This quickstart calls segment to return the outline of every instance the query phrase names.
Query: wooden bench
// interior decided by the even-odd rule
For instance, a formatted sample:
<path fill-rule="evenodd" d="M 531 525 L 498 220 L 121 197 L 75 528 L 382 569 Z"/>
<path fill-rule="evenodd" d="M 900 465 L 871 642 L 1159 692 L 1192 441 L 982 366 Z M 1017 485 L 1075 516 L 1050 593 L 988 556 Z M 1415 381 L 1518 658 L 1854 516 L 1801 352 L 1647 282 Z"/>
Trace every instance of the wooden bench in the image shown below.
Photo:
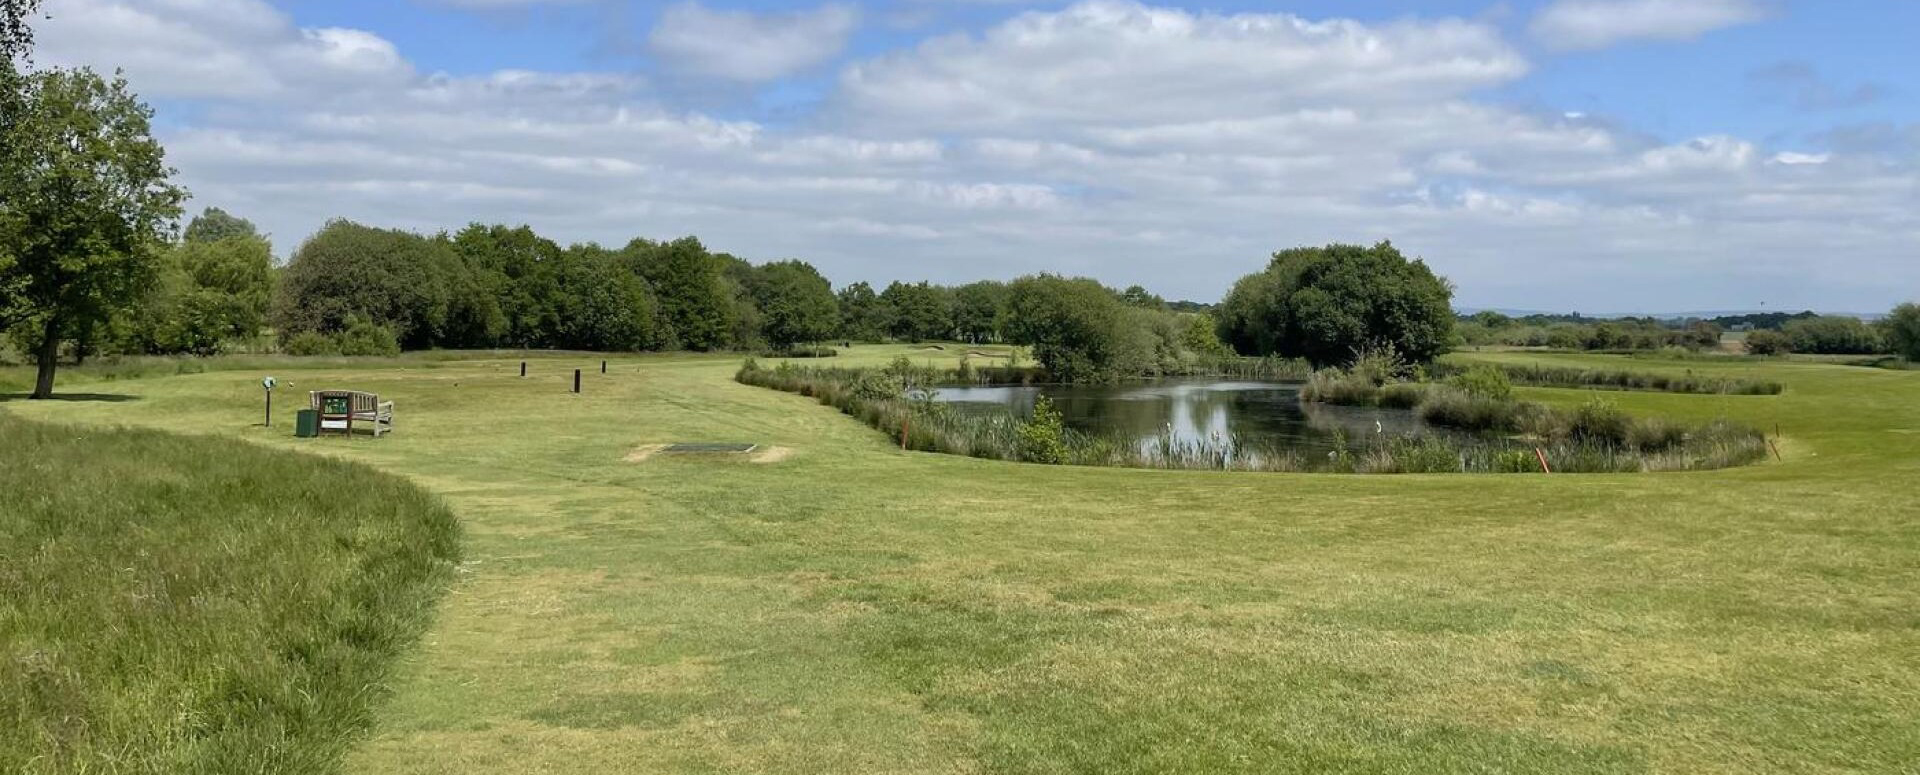
<path fill-rule="evenodd" d="M 377 395 L 359 391 L 325 390 L 310 392 L 311 407 L 319 414 L 319 433 L 334 431 L 352 435 L 355 422 L 366 423 L 375 438 L 392 430 L 394 402 L 390 401 L 381 402 Z"/>

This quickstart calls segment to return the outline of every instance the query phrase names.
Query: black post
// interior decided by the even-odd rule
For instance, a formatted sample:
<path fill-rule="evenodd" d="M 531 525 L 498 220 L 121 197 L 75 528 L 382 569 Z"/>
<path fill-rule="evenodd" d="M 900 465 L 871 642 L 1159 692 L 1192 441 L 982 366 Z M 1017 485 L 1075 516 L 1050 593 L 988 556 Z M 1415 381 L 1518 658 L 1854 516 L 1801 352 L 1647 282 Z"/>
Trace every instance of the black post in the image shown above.
<path fill-rule="evenodd" d="M 520 377 L 525 378 L 527 370 L 527 365 L 524 361 L 520 363 Z"/>
<path fill-rule="evenodd" d="M 271 405 L 272 389 L 267 387 L 266 394 L 266 406 L 265 427 L 271 427 L 271 415 L 272 417 Z"/>
<path fill-rule="evenodd" d="M 574 369 L 574 380 L 573 393 L 581 393 L 581 369 Z"/>
<path fill-rule="evenodd" d="M 607 372 L 607 361 L 603 360 L 600 365 L 600 370 L 603 375 Z"/>

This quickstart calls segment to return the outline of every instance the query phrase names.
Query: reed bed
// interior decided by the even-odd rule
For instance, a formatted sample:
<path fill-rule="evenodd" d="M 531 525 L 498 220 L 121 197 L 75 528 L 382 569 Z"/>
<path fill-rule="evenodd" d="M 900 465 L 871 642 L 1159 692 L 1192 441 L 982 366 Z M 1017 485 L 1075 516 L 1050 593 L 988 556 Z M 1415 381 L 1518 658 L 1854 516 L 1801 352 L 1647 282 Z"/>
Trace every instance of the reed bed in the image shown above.
<path fill-rule="evenodd" d="M 1434 379 L 1446 379 L 1464 373 L 1473 368 L 1490 367 L 1503 371 L 1513 384 L 1536 387 L 1575 388 L 1646 391 L 1694 394 L 1746 395 L 1778 395 L 1785 389 L 1781 382 L 1769 380 L 1697 376 L 1690 370 L 1682 375 L 1532 364 L 1476 364 L 1472 366 L 1437 361 L 1427 371 Z"/>

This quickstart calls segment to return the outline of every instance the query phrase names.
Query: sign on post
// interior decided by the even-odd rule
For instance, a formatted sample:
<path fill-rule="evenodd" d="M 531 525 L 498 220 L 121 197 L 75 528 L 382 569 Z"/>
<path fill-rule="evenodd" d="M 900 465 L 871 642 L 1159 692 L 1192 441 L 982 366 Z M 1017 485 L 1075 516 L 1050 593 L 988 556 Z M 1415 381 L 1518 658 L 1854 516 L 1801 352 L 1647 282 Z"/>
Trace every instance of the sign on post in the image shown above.
<path fill-rule="evenodd" d="M 273 377 L 267 376 L 262 381 L 266 399 L 265 408 L 265 427 L 271 427 L 272 407 L 272 392 L 277 383 Z"/>

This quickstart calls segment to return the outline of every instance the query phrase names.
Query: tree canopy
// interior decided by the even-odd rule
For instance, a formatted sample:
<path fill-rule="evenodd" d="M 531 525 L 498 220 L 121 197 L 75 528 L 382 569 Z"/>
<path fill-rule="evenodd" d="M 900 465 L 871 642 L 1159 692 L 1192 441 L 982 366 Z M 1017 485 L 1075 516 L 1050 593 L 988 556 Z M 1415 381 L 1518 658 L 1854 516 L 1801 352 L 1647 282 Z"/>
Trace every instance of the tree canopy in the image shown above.
<path fill-rule="evenodd" d="M 184 240 L 189 243 L 210 243 L 231 238 L 263 239 L 252 221 L 234 216 L 217 207 L 210 207 L 191 220 L 184 233 Z"/>
<path fill-rule="evenodd" d="M 1882 324 L 1887 343 L 1893 352 L 1910 361 L 1920 362 L 1920 304 L 1912 303 L 1905 303 L 1895 307 Z"/>
<path fill-rule="evenodd" d="M 1286 250 L 1275 254 L 1267 269 L 1239 280 L 1219 307 L 1219 336 L 1243 355 L 1300 357 L 1321 365 L 1350 362 L 1359 351 L 1386 346 L 1410 361 L 1426 363 L 1444 352 L 1449 345 L 1454 317 L 1450 306 L 1452 287 L 1419 260 L 1408 260 L 1387 241 L 1371 247 L 1339 244 Z"/>
<path fill-rule="evenodd" d="M 816 342 L 831 337 L 839 327 L 840 317 L 838 301 L 828 280 L 810 265 L 799 261 L 782 261 L 759 266 L 755 294 L 759 310 L 763 318 L 764 336 L 774 348 L 784 349 L 803 342 Z"/>
<path fill-rule="evenodd" d="M 0 329 L 27 323 L 37 327 L 34 346 L 39 367 L 34 397 L 49 396 L 60 342 L 106 321 L 148 289 L 156 273 L 159 251 L 175 230 L 185 192 L 171 181 L 163 150 L 150 131 L 151 110 L 130 92 L 124 79 L 106 80 L 90 70 L 51 70 L 33 72 L 21 78 L 17 114 L 11 112 L 0 141 Z"/>

